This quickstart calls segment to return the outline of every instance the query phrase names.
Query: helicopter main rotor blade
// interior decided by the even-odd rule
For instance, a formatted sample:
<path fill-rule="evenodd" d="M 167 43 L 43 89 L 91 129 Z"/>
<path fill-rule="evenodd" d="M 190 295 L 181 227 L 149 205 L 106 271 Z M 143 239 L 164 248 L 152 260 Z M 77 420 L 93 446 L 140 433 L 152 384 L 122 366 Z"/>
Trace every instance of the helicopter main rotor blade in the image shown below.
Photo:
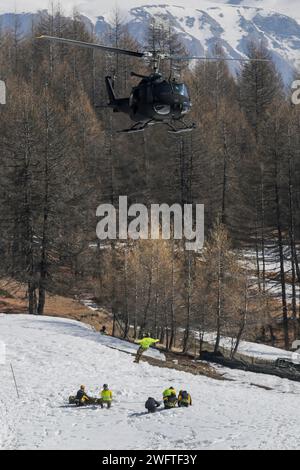
<path fill-rule="evenodd" d="M 190 61 L 194 60 L 213 61 L 228 61 L 249 62 L 270 62 L 270 59 L 261 59 L 241 58 L 226 58 L 220 57 L 192 56 L 174 56 L 170 55 L 170 56 L 167 55 L 162 57 L 164 59 L 178 61 Z"/>
<path fill-rule="evenodd" d="M 101 50 L 113 53 L 125 55 L 142 58 L 146 56 L 146 54 L 141 52 L 137 52 L 124 49 L 116 48 L 102 45 L 94 43 L 90 43 L 81 41 L 62 38 L 55 37 L 44 35 L 41 36 L 36 39 L 41 39 L 59 43 L 66 44 L 73 46 L 88 48 Z"/>

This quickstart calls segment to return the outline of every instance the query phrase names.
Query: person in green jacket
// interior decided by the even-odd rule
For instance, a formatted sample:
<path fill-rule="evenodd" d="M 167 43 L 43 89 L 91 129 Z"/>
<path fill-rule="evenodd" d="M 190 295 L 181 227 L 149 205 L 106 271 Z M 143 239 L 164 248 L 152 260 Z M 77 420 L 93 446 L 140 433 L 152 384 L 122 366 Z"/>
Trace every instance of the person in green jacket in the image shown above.
<path fill-rule="evenodd" d="M 151 346 L 157 343 L 159 343 L 159 339 L 154 339 L 149 336 L 151 335 L 144 335 L 143 339 L 142 339 L 136 342 L 141 345 L 140 346 L 137 352 L 136 357 L 134 362 L 137 363 L 139 363 L 142 356 Z"/>

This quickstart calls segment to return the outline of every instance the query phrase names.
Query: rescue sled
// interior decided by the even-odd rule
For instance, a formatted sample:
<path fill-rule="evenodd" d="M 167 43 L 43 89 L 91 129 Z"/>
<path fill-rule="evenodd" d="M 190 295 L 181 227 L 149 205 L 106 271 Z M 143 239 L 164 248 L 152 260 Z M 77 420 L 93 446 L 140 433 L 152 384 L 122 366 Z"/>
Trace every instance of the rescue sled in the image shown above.
<path fill-rule="evenodd" d="M 89 399 L 83 402 L 75 397 L 76 396 L 70 396 L 69 399 L 69 403 L 70 405 L 83 406 L 87 406 L 94 405 L 101 406 L 102 404 L 102 400 L 99 398 L 95 398 L 89 397 Z"/>

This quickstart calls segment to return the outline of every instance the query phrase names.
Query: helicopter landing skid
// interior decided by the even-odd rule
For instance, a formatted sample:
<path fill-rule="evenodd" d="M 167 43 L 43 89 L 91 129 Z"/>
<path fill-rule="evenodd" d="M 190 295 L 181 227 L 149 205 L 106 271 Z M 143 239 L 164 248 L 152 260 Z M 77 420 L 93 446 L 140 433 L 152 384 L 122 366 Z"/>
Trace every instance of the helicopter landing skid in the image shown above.
<path fill-rule="evenodd" d="M 194 123 L 190 125 L 186 123 L 183 121 L 176 121 L 178 122 L 183 126 L 179 128 L 178 128 L 173 125 L 172 123 L 168 122 L 162 122 L 152 119 L 148 121 L 143 123 L 144 122 L 139 122 L 133 125 L 131 128 L 118 131 L 118 133 L 130 134 L 134 133 L 143 132 L 148 126 L 152 126 L 162 124 L 166 125 L 170 129 L 167 131 L 171 134 L 179 134 L 193 131 L 196 127 L 195 123 Z"/>
<path fill-rule="evenodd" d="M 150 120 L 144 123 L 140 122 L 139 122 L 133 125 L 131 128 L 118 131 L 118 133 L 123 133 L 128 134 L 142 132 L 149 126 L 147 125 L 151 125 L 154 123 L 153 120 Z"/>
<path fill-rule="evenodd" d="M 183 121 L 178 121 L 185 127 L 178 128 L 174 126 L 174 125 L 170 123 L 166 123 L 166 124 L 169 128 L 168 133 L 173 134 L 180 134 L 184 133 L 191 132 L 196 128 L 196 124 L 194 123 L 190 125 L 188 124 Z"/>

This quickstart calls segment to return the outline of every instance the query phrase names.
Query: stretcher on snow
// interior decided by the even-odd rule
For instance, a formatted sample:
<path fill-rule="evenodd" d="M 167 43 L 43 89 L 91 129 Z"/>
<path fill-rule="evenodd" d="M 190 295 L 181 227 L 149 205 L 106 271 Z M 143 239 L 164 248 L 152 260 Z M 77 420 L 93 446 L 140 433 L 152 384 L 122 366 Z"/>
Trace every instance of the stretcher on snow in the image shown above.
<path fill-rule="evenodd" d="M 69 403 L 70 405 L 83 406 L 87 406 L 94 405 L 101 406 L 103 403 L 101 399 L 102 398 L 97 398 L 89 397 L 88 399 L 82 400 L 77 399 L 76 396 L 70 396 L 69 399 Z"/>

